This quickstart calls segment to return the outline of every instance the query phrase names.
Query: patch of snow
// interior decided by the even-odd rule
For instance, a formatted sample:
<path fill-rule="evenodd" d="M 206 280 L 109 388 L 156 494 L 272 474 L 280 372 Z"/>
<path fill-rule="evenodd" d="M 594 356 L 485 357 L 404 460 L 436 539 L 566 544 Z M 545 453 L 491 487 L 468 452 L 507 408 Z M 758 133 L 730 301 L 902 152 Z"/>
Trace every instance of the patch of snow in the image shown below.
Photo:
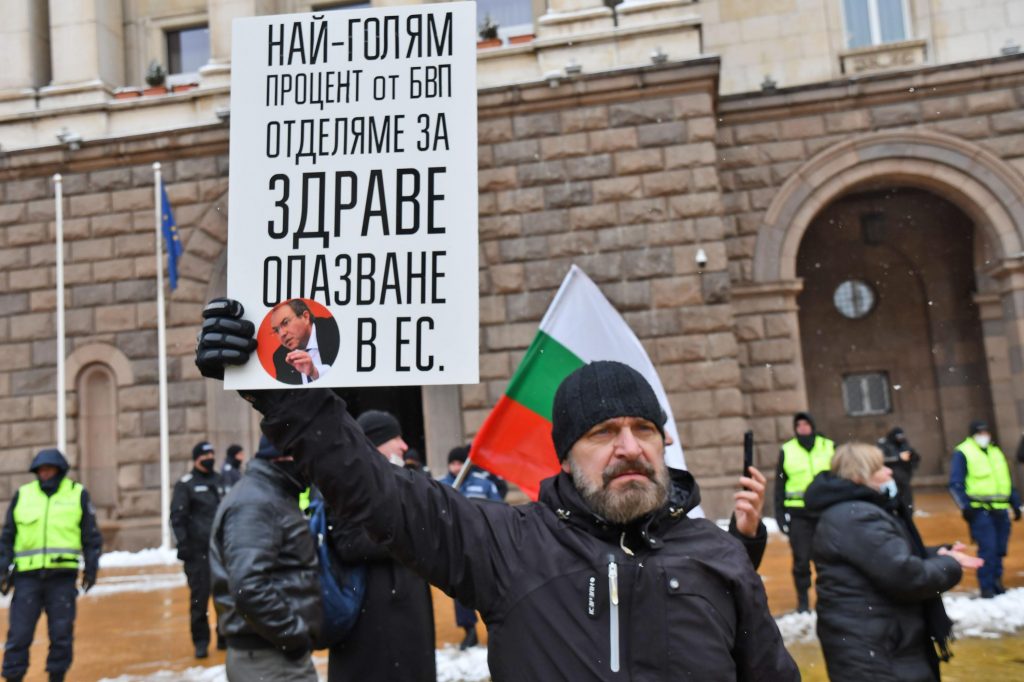
<path fill-rule="evenodd" d="M 97 583 L 83 598 L 104 596 L 124 592 L 147 592 L 179 588 L 186 585 L 186 578 L 183 572 L 147 574 L 105 577 L 101 574 Z"/>
<path fill-rule="evenodd" d="M 1011 634 L 1024 626 L 1024 588 L 1017 588 L 991 599 L 981 599 L 960 593 L 944 596 L 943 600 L 948 615 L 954 622 L 954 632 L 957 637 L 997 638 L 1004 635 Z"/>
<path fill-rule="evenodd" d="M 800 613 L 792 612 L 776 618 L 776 622 L 786 644 L 809 642 L 816 642 L 816 613 Z"/>
<path fill-rule="evenodd" d="M 100 568 L 118 568 L 163 565 L 172 565 L 180 563 L 176 555 L 176 550 L 172 548 L 167 549 L 159 548 L 147 548 L 137 552 L 117 551 L 102 554 L 100 558 Z"/>
<path fill-rule="evenodd" d="M 226 682 L 227 678 L 224 664 L 207 668 L 201 667 L 192 667 L 182 671 L 160 671 L 147 675 L 123 675 L 113 678 L 104 678 L 99 682 Z"/>
<path fill-rule="evenodd" d="M 437 678 L 438 682 L 484 682 L 491 679 L 487 663 L 487 649 L 481 646 L 473 647 L 463 651 L 452 645 L 436 650 L 436 658 Z"/>

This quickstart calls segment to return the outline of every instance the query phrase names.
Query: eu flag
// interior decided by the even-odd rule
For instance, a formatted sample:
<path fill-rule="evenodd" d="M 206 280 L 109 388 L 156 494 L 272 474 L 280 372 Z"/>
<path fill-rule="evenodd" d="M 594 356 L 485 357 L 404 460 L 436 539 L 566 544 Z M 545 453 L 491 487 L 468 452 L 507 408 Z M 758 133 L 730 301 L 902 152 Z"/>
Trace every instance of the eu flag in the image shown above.
<path fill-rule="evenodd" d="M 180 240 L 175 221 L 165 187 L 161 184 L 162 206 L 161 210 L 162 220 L 162 230 L 168 255 L 168 264 L 169 284 L 172 291 L 176 289 L 178 276 L 177 264 L 184 250 Z"/>

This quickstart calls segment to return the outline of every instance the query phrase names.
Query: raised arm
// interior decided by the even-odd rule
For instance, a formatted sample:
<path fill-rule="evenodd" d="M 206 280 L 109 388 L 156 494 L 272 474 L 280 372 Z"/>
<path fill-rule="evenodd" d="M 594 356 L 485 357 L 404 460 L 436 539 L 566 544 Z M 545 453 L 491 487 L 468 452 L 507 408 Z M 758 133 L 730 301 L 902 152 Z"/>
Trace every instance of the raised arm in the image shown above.
<path fill-rule="evenodd" d="M 391 465 L 377 452 L 345 407 L 344 401 L 325 388 L 279 392 L 271 406 L 257 399 L 256 406 L 267 414 L 261 426 L 268 437 L 284 451 L 293 454 L 308 471 L 339 523 L 365 528 L 371 538 L 385 546 L 394 557 L 464 603 L 486 612 L 500 593 L 498 586 L 508 579 L 508 566 L 514 558 L 523 517 L 519 511 L 503 505 L 477 505 L 455 490 L 418 473 Z"/>

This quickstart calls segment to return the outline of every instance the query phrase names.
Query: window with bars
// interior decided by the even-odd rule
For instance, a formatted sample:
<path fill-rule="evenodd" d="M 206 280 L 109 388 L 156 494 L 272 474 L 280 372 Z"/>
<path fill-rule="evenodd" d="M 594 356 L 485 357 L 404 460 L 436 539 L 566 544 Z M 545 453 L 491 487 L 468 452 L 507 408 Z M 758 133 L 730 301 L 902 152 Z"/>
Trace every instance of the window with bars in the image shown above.
<path fill-rule="evenodd" d="M 908 40 L 909 36 L 908 27 L 908 14 L 905 0 L 843 0 L 843 10 L 847 43 L 847 47 L 852 49 Z"/>
<path fill-rule="evenodd" d="M 844 375 L 842 384 L 844 407 L 847 415 L 853 417 L 887 414 L 892 411 L 889 380 L 886 372 L 872 372 Z"/>

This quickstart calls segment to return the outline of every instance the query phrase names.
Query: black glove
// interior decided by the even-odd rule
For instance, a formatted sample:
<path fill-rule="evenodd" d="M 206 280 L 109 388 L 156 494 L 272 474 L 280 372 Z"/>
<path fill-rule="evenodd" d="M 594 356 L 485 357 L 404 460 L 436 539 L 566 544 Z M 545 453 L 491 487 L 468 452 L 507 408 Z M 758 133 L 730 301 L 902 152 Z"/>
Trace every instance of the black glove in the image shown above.
<path fill-rule="evenodd" d="M 84 593 L 87 593 L 91 588 L 95 586 L 97 578 L 96 573 L 92 571 L 87 571 L 83 574 L 82 585 L 82 589 Z"/>
<path fill-rule="evenodd" d="M 177 558 L 185 563 L 191 559 L 191 552 L 187 548 L 183 546 L 179 546 L 177 549 Z"/>
<path fill-rule="evenodd" d="M 10 564 L 2 576 L 0 576 L 0 595 L 6 596 L 9 592 L 13 584 L 13 578 L 15 570 L 15 564 Z"/>
<path fill-rule="evenodd" d="M 255 328 L 252 322 L 242 319 L 244 309 L 241 303 L 232 299 L 218 298 L 210 301 L 203 310 L 204 322 L 197 338 L 195 363 L 203 377 L 222 380 L 225 366 L 245 364 L 252 352 L 256 349 Z"/>
<path fill-rule="evenodd" d="M 978 508 L 970 507 L 963 508 L 961 513 L 963 518 L 968 524 L 972 523 L 975 518 L 979 512 Z"/>
<path fill-rule="evenodd" d="M 1022 517 L 1022 513 L 1020 507 L 1014 506 L 1012 507 L 1013 519 L 1015 522 L 1020 521 Z"/>

